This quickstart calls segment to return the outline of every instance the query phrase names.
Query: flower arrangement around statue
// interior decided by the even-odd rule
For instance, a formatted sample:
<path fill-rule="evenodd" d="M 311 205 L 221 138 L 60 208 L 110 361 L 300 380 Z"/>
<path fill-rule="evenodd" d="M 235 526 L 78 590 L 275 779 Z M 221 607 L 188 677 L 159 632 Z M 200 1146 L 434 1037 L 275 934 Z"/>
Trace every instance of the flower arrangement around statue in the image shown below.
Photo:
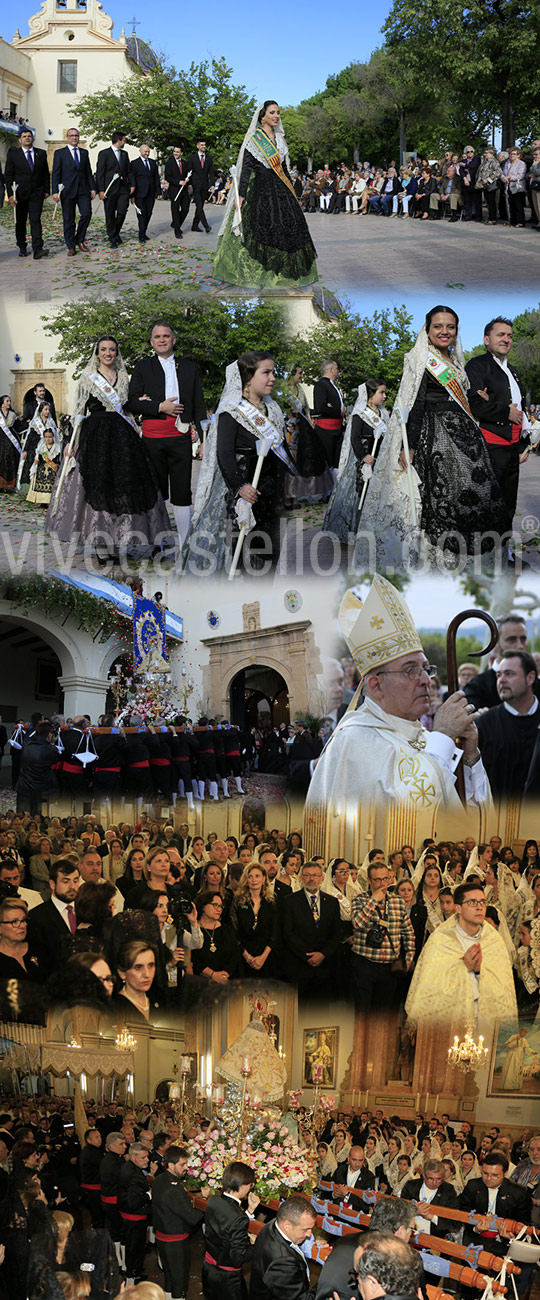
<path fill-rule="evenodd" d="M 226 1132 L 222 1126 L 214 1129 L 210 1137 L 199 1135 L 187 1142 L 188 1164 L 186 1186 L 196 1191 L 206 1185 L 217 1191 L 221 1186 L 224 1168 L 232 1161 L 240 1158 L 255 1169 L 256 1181 L 254 1189 L 262 1200 L 282 1197 L 294 1192 L 310 1192 L 312 1188 L 312 1173 L 308 1155 L 294 1141 L 285 1127 L 280 1122 L 273 1125 L 261 1122 L 252 1126 L 238 1156 L 236 1135 Z"/>

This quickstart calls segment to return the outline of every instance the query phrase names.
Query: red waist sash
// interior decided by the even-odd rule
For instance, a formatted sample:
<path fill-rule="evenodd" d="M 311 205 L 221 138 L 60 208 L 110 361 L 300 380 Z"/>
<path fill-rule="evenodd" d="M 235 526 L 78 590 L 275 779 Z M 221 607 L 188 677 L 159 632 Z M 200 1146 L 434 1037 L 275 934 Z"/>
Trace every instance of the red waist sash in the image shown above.
<path fill-rule="evenodd" d="M 329 417 L 315 417 L 314 424 L 324 430 L 330 431 L 341 432 L 343 426 L 343 422 L 341 418 Z"/>
<path fill-rule="evenodd" d="M 176 417 L 168 415 L 160 419 L 153 418 L 143 419 L 143 437 L 153 438 L 164 437 L 191 437 L 191 429 L 184 433 L 178 430 L 176 426 Z"/>
<path fill-rule="evenodd" d="M 235 1267 L 218 1264 L 214 1257 L 207 1251 L 205 1251 L 205 1255 L 204 1257 L 205 1261 L 218 1268 L 223 1271 L 237 1272 L 241 1272 L 242 1268 Z"/>
<path fill-rule="evenodd" d="M 508 447 L 516 444 L 519 440 L 521 433 L 521 425 L 512 424 L 512 436 L 510 441 L 491 431 L 485 429 L 481 426 L 481 431 L 485 440 L 488 444 Z"/>

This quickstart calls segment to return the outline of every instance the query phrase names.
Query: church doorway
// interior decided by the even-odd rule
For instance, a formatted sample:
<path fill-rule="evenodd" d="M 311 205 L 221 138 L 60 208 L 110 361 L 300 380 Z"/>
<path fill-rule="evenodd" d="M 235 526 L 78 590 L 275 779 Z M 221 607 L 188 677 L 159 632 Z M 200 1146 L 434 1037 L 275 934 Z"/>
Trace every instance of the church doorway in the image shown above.
<path fill-rule="evenodd" d="M 241 728 L 249 731 L 253 727 L 273 727 L 289 723 L 290 719 L 289 693 L 284 678 L 274 669 L 262 664 L 254 664 L 240 670 L 232 679 L 229 689 L 230 720 L 239 724 Z"/>

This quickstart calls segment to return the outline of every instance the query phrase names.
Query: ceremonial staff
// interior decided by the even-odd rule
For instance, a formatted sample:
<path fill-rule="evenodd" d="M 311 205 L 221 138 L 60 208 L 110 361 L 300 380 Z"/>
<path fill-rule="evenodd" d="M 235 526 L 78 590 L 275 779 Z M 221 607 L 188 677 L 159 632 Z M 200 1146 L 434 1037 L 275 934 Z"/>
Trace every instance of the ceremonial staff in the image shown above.
<path fill-rule="evenodd" d="M 249 524 L 249 520 L 244 520 L 241 525 L 239 534 L 228 577 L 229 582 L 234 578 L 241 554 L 244 539 L 248 530 Z M 266 450 L 259 453 L 257 462 L 251 486 L 255 489 L 257 488 L 265 458 L 268 453 L 269 447 L 267 446 Z"/>
<path fill-rule="evenodd" d="M 53 217 L 53 221 L 55 220 L 58 209 L 60 205 L 60 196 L 64 186 L 61 182 L 58 187 L 58 192 L 59 198 L 56 200 L 54 210 Z"/>
<path fill-rule="evenodd" d="M 372 472 L 365 477 L 358 509 L 358 516 L 360 516 L 367 491 L 369 481 L 372 476 Z M 378 441 L 380 441 L 381 434 L 375 433 L 371 454 L 375 462 Z M 369 466 L 362 467 L 372 471 L 372 467 Z"/>
<path fill-rule="evenodd" d="M 74 457 L 78 446 L 80 426 L 83 417 L 76 417 L 72 435 L 69 444 L 64 454 L 63 463 L 57 485 L 55 491 L 55 498 L 51 508 L 51 516 L 54 517 L 57 513 L 60 497 L 68 470 L 69 461 Z"/>
<path fill-rule="evenodd" d="M 407 409 L 396 405 L 394 409 L 400 424 L 402 439 L 402 445 L 406 460 L 406 468 L 411 514 L 412 527 L 416 529 L 418 525 L 416 502 L 412 472 L 412 464 L 411 464 L 406 421 L 407 421 L 409 413 Z"/>
<path fill-rule="evenodd" d="M 230 167 L 230 172 L 232 179 L 234 191 L 234 201 L 236 213 L 236 223 L 239 228 L 239 231 L 242 242 L 244 242 L 240 200 L 238 183 L 237 168 L 235 164 Z M 235 219 L 233 219 L 233 227 L 235 223 Z"/>
<path fill-rule="evenodd" d="M 180 196 L 183 190 L 188 183 L 192 174 L 191 170 L 187 175 L 184 181 L 180 187 L 176 195 L 175 196 L 173 201 L 176 202 Z"/>
<path fill-rule="evenodd" d="M 457 631 L 462 624 L 469 619 L 476 619 L 484 622 L 490 630 L 491 636 L 488 644 L 483 648 L 477 651 L 467 651 L 470 656 L 479 657 L 485 655 L 495 648 L 498 638 L 498 627 L 492 616 L 484 611 L 475 609 L 470 609 L 461 612 L 452 619 L 447 629 L 447 681 L 449 696 L 459 690 L 458 679 L 457 654 Z M 465 784 L 462 762 L 460 762 L 456 774 L 456 787 L 463 806 L 466 807 Z M 469 705 L 472 713 L 475 707 Z"/>

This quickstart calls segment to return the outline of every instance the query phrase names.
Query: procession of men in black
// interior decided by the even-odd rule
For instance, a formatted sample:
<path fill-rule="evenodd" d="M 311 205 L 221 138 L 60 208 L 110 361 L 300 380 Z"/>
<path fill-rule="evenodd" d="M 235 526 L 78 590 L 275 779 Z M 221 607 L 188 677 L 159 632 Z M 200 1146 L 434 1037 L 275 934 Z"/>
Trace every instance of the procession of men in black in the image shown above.
<path fill-rule="evenodd" d="M 57 1294 L 47 1288 L 56 1263 L 42 1245 L 47 1228 L 54 1244 L 68 1216 L 68 1267 L 85 1267 L 80 1250 L 98 1266 L 106 1258 L 107 1286 L 95 1295 L 116 1296 L 123 1276 L 129 1284 L 150 1275 L 162 1282 L 167 1299 L 178 1300 L 189 1292 L 191 1244 L 201 1261 L 205 1300 L 247 1296 L 243 1270 L 249 1268 L 252 1300 L 329 1300 L 337 1294 L 340 1300 L 353 1298 L 362 1256 L 368 1249 L 389 1250 L 393 1262 L 409 1269 L 415 1285 L 360 1293 L 364 1300 L 387 1294 L 425 1294 L 425 1281 L 438 1282 L 438 1255 L 424 1256 L 424 1273 L 418 1253 L 407 1246 L 414 1231 L 471 1243 L 503 1259 L 512 1233 L 501 1226 L 494 1234 L 489 1216 L 468 1227 L 440 1213 L 445 1207 L 537 1224 L 540 1216 L 540 1135 L 529 1129 L 504 1136 L 497 1125 L 476 1135 L 469 1121 L 452 1120 L 448 1114 L 404 1120 L 400 1116 L 350 1110 L 330 1117 L 318 1152 L 346 1145 L 350 1155 L 335 1168 L 330 1186 L 319 1187 L 315 1197 L 351 1205 L 371 1215 L 368 1226 L 338 1241 L 319 1273 L 315 1292 L 307 1259 L 317 1213 L 308 1196 L 288 1195 L 276 1215 L 258 1200 L 254 1170 L 239 1160 L 225 1168 L 222 1189 L 201 1188 L 206 1207 L 197 1207 L 183 1185 L 190 1159 L 169 1103 L 143 1103 L 134 1109 L 120 1103 L 87 1103 L 87 1125 L 81 1146 L 75 1133 L 73 1103 L 64 1098 L 39 1097 L 22 1100 L 6 1095 L 0 1098 L 0 1237 L 6 1250 L 0 1280 L 11 1300 Z M 404 1183 L 398 1197 L 393 1194 L 389 1167 L 368 1167 L 364 1147 L 374 1135 L 386 1164 L 393 1142 L 415 1144 L 409 1168 L 419 1174 Z M 421 1155 L 427 1141 L 458 1147 L 478 1163 L 459 1194 L 455 1189 L 456 1162 Z M 198 1113 L 185 1137 L 203 1133 L 210 1142 L 219 1140 L 213 1124 Z M 519 1298 L 529 1295 L 533 1268 L 524 1266 L 516 1276 Z M 363 1188 L 381 1190 L 387 1197 L 370 1207 L 361 1197 Z M 265 1224 L 255 1237 L 251 1227 L 257 1218 Z M 407 1249 L 391 1248 L 392 1236 Z M 21 1230 L 27 1246 L 21 1257 Z"/>

